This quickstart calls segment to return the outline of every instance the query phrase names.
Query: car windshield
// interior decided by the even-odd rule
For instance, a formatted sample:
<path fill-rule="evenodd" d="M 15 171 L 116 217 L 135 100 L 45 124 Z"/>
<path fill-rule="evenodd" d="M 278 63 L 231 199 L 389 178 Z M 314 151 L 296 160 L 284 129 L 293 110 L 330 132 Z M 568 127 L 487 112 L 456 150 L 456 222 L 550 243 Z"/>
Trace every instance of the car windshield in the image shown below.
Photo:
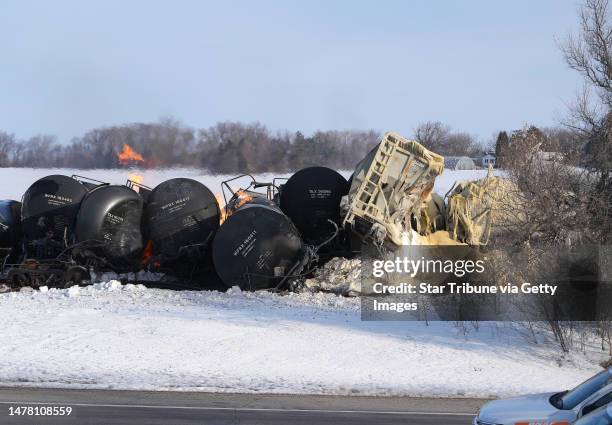
<path fill-rule="evenodd" d="M 574 423 L 574 425 L 612 425 L 612 416 L 609 414 L 612 409 L 612 405 L 607 405 L 609 406 L 604 406 L 581 418 Z"/>
<path fill-rule="evenodd" d="M 564 394 L 560 397 L 556 407 L 566 410 L 572 409 L 591 395 L 612 381 L 612 368 L 601 372 Z"/>

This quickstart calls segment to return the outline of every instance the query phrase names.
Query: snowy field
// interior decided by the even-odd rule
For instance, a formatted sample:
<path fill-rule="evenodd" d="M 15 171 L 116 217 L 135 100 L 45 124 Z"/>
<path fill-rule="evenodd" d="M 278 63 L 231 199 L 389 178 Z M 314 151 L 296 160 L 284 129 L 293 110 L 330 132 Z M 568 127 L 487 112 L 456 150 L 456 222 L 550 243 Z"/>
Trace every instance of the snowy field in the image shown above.
<path fill-rule="evenodd" d="M 112 281 L 92 287 L 0 294 L 0 316 L 3 322 L 0 338 L 0 385 L 159 390 L 163 389 L 227 392 L 298 393 L 375 395 L 452 396 L 501 396 L 530 392 L 542 392 L 570 388 L 599 370 L 580 355 L 562 357 L 552 346 L 530 345 L 516 332 L 487 323 L 465 335 L 451 323 L 381 322 L 360 321 L 359 298 L 344 298 L 329 294 L 297 294 L 282 296 L 264 292 L 244 293 L 233 289 L 228 292 L 177 292 L 126 285 Z"/>
<path fill-rule="evenodd" d="M 0 168 L 0 199 L 9 199 L 20 200 L 25 192 L 32 183 L 38 179 L 52 174 L 79 175 L 114 184 L 125 184 L 129 176 L 141 176 L 143 184 L 152 187 L 168 179 L 175 177 L 183 177 L 195 179 L 203 183 L 214 193 L 221 193 L 221 182 L 235 176 L 215 176 L 207 175 L 196 169 L 169 169 L 155 170 L 121 169 L 108 170 L 104 169 L 84 170 L 60 169 L 34 169 L 12 168 Z M 468 171 L 448 171 L 436 180 L 435 191 L 443 195 L 448 191 L 456 180 L 475 179 L 486 176 L 486 170 L 473 170 Z M 256 176 L 257 180 L 263 182 L 271 182 L 274 177 L 290 177 L 291 174 L 261 174 Z M 233 188 L 249 184 L 249 178 L 244 178 L 234 183 Z M 350 177 L 352 171 L 340 171 L 346 178 Z"/>
<path fill-rule="evenodd" d="M 383 322 L 364 322 L 360 320 L 359 298 L 344 298 L 329 294 L 295 294 L 283 296 L 266 293 L 169 291 L 109 281 L 82 288 L 16 292 L 0 294 L 0 385 L 162 390 L 166 389 L 229 392 L 404 395 L 423 396 L 502 396 L 530 392 L 542 392 L 569 388 L 598 371 L 595 361 L 579 354 L 561 355 L 553 345 L 528 343 L 520 333 L 504 325 L 488 323 L 464 333 L 451 323 Z M 18 199 L 35 179 L 51 173 L 73 174 L 70 170 L 30 170 L 0 169 L 1 197 Z M 172 176 L 197 178 L 217 193 L 222 177 L 203 176 L 195 170 L 141 171 L 145 184 L 152 186 Z M 443 195 L 457 179 L 482 177 L 485 171 L 447 172 L 437 181 L 436 190 Z M 93 170 L 77 173 L 115 183 L 123 183 L 130 171 Z"/>

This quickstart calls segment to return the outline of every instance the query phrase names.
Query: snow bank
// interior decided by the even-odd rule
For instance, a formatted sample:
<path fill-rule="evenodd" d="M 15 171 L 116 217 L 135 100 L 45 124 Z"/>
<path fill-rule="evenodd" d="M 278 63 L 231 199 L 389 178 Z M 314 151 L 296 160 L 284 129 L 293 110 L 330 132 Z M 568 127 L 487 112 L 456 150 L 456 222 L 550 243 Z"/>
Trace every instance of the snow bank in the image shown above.
<path fill-rule="evenodd" d="M 482 324 L 479 331 L 472 331 L 466 336 L 450 323 L 361 322 L 359 299 L 319 293 L 277 295 L 264 292 L 250 293 L 234 289 L 227 292 L 176 292 L 111 281 L 81 288 L 49 289 L 0 294 L 0 317 L 4 318 L 0 338 L 0 385 L 159 390 L 163 389 L 233 392 L 403 395 L 428 396 L 501 396 L 529 392 L 549 391 L 568 388 L 599 370 L 579 354 L 562 358 L 554 347 L 528 345 L 520 335 L 492 324 Z"/>

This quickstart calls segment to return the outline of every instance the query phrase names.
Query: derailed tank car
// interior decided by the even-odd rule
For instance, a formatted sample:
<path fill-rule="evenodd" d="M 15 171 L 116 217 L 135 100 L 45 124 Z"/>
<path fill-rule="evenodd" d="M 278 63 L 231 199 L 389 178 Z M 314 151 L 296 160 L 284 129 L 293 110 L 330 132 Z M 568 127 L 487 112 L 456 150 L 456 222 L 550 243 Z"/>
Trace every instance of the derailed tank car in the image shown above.
<path fill-rule="evenodd" d="M 82 183 L 70 177 L 62 175 L 51 175 L 40 179 L 31 185 L 23 197 L 21 216 L 23 234 L 27 258 L 44 259 L 51 259 L 56 257 L 73 242 L 72 237 L 77 216 L 81 203 L 88 190 Z"/>
<path fill-rule="evenodd" d="M 22 239 L 21 220 L 21 203 L 13 200 L 2 200 L 0 203 L 0 261 L 5 264 L 13 264 L 20 260 Z"/>
<path fill-rule="evenodd" d="M 158 264 L 163 268 L 167 266 L 172 267 L 175 274 L 188 273 L 192 272 L 194 268 L 209 268 L 212 263 L 210 246 L 219 227 L 221 211 L 215 196 L 207 187 L 198 181 L 186 178 L 174 178 L 161 183 L 149 194 L 143 218 L 149 261 Z M 181 270 L 184 266 L 189 266 L 187 270 Z"/>
<path fill-rule="evenodd" d="M 324 167 L 308 167 L 297 172 L 287 180 L 280 190 L 279 201 L 280 208 L 294 223 L 306 243 L 316 245 L 326 242 L 336 234 L 336 226 L 341 226 L 340 203 L 343 196 L 347 195 L 349 188 L 347 180 L 340 174 L 334 170 Z"/>
<path fill-rule="evenodd" d="M 282 286 L 288 278 L 301 272 L 307 261 L 307 253 L 298 230 L 288 217 L 281 211 L 275 203 L 256 193 L 240 191 L 227 204 L 227 218 L 216 234 L 213 244 L 213 261 L 218 274 L 226 286 L 230 287 L 236 285 L 243 289 L 252 290 L 276 288 Z"/>
<path fill-rule="evenodd" d="M 75 256 L 88 264 L 102 269 L 106 268 L 117 271 L 133 271 L 139 267 L 143 246 L 143 241 L 141 229 L 141 221 L 143 209 L 143 201 L 139 194 L 126 186 L 112 185 L 102 185 L 89 192 L 83 200 L 77 217 L 75 231 L 77 246 L 74 251 Z"/>
<path fill-rule="evenodd" d="M 14 256 L 11 262 L 5 262 L 2 271 L 3 277 L 13 287 L 29 286 L 37 287 L 42 285 L 53 286 L 62 286 L 87 280 L 89 276 L 85 268 L 77 265 L 71 255 L 74 244 L 74 230 L 77 216 L 81 203 L 88 191 L 88 187 L 75 178 L 62 175 L 51 175 L 40 179 L 32 184 L 24 194 L 21 210 L 21 224 L 24 252 Z"/>

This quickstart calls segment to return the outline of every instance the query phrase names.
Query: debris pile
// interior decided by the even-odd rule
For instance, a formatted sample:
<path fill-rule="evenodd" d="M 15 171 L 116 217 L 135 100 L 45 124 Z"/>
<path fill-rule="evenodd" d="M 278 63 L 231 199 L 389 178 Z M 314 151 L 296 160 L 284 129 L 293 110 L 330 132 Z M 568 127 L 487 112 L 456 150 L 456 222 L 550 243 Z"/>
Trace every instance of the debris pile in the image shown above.
<path fill-rule="evenodd" d="M 347 296 L 353 296 L 361 294 L 361 260 L 357 258 L 349 259 L 337 257 L 332 259 L 320 268 L 314 272 L 314 276 L 298 282 L 293 288 L 298 291 L 308 291 L 315 292 L 322 291 L 334 293 Z"/>
<path fill-rule="evenodd" d="M 501 177 L 491 175 L 493 170 L 489 169 L 489 174 L 483 179 L 475 181 L 465 181 L 457 183 L 448 196 L 447 219 L 448 230 L 452 239 L 471 245 L 487 245 L 491 236 L 503 232 L 504 228 L 520 219 L 516 205 L 513 201 L 517 198 L 518 190 L 516 186 L 508 180 Z"/>

